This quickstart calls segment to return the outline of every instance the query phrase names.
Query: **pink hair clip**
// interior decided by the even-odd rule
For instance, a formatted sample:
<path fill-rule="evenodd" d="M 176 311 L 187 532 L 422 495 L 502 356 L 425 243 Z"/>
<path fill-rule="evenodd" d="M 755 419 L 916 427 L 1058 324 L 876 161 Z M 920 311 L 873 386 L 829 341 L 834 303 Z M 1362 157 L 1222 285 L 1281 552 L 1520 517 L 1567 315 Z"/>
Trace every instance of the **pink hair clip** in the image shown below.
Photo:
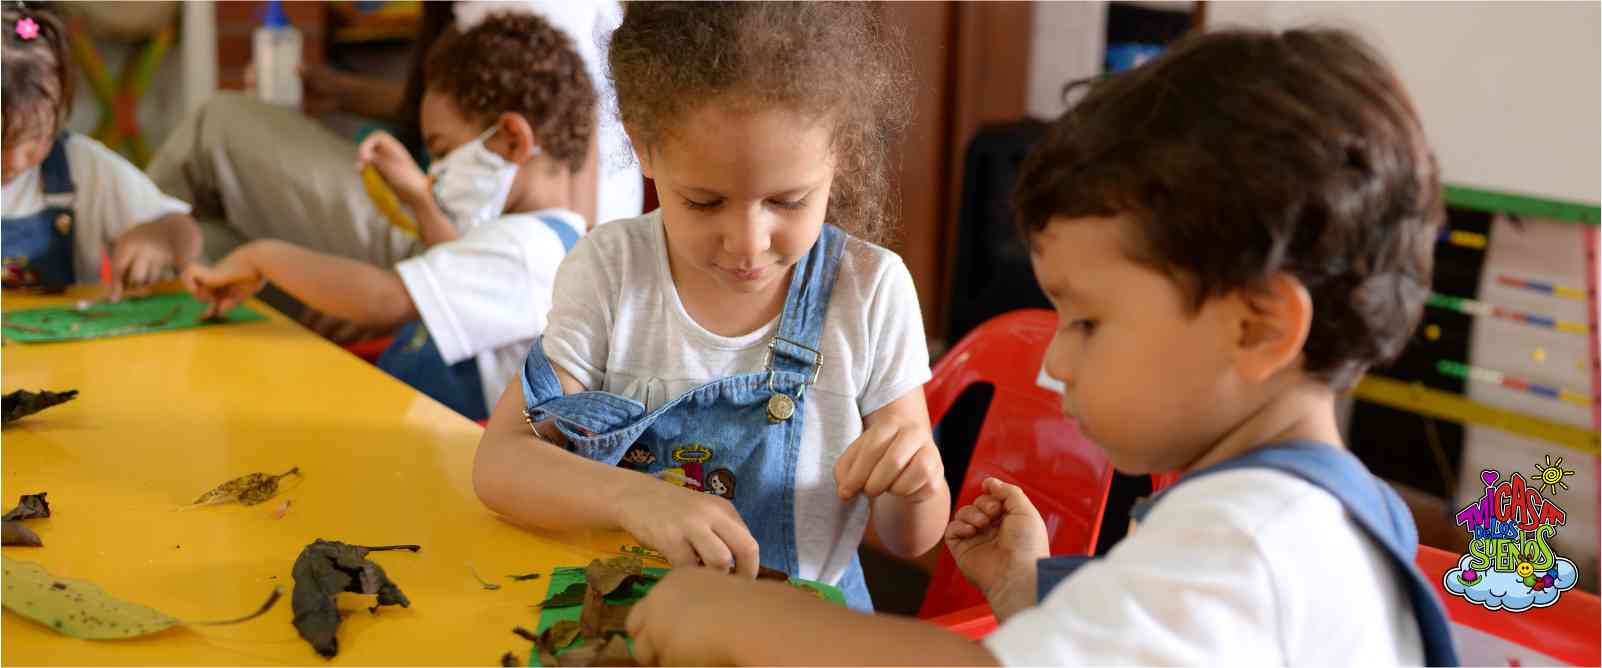
<path fill-rule="evenodd" d="M 35 39 L 39 33 L 39 25 L 31 18 L 23 18 L 16 23 L 15 32 L 22 40 L 27 41 Z"/>

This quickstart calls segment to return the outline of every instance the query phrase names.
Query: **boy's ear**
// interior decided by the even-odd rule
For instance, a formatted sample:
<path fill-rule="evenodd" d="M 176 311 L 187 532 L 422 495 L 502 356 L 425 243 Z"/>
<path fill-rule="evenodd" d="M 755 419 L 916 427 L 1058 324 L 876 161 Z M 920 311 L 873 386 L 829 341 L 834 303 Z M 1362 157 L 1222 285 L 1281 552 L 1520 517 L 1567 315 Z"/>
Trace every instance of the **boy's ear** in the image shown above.
<path fill-rule="evenodd" d="M 514 164 L 521 165 L 533 157 L 538 146 L 538 139 L 527 119 L 520 114 L 512 112 L 502 112 L 496 120 L 497 128 L 497 135 L 504 138 L 501 146 L 505 149 L 496 151 L 501 157 Z"/>
<path fill-rule="evenodd" d="M 1270 276 L 1262 285 L 1242 290 L 1238 295 L 1241 306 L 1238 315 L 1238 333 L 1235 345 L 1235 366 L 1243 377 L 1254 382 L 1261 382 L 1287 368 L 1301 363 L 1301 354 L 1309 333 L 1313 311 L 1311 296 L 1305 286 L 1291 274 L 1279 272 Z"/>

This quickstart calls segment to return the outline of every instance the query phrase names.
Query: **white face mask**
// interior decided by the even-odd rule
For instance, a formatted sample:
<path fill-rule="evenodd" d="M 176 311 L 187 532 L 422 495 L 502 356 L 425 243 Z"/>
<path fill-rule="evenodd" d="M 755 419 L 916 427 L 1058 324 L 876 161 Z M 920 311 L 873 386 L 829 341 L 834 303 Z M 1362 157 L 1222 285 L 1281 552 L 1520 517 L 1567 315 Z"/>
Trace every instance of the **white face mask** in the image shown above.
<path fill-rule="evenodd" d="M 473 140 L 456 148 L 430 165 L 428 172 L 432 180 L 432 189 L 436 202 L 459 231 L 466 231 L 480 223 L 501 216 L 517 172 L 517 167 L 486 147 L 484 141 L 498 129 L 492 126 Z"/>

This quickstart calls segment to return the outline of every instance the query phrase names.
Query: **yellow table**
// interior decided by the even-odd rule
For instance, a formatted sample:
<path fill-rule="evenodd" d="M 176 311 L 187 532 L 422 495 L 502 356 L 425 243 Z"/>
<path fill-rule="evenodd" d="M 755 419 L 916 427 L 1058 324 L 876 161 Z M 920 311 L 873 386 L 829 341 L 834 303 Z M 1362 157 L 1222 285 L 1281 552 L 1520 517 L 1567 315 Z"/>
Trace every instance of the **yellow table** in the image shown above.
<path fill-rule="evenodd" d="M 182 619 L 226 619 L 253 610 L 276 585 L 284 587 L 284 599 L 264 617 L 231 627 L 181 627 L 136 640 L 88 641 L 62 636 L 7 610 L 3 616 L 3 664 L 323 664 L 290 623 L 291 566 L 302 548 L 316 538 L 368 545 L 420 543 L 422 552 L 384 552 L 371 555 L 412 600 L 411 608 L 388 607 L 370 615 L 374 597 L 341 593 L 338 664 L 493 664 L 509 649 L 526 659 L 527 644 L 509 632 L 516 625 L 532 628 L 550 569 L 615 553 L 628 539 L 621 533 L 552 534 L 520 530 L 481 506 L 472 490 L 471 463 L 481 428 L 255 301 L 268 321 L 72 343 L 3 346 L 0 359 L 4 390 L 79 389 L 78 399 L 8 425 L 3 432 L 3 506 L 9 509 L 20 494 L 47 492 L 54 516 L 27 522 L 45 542 L 43 548 L 5 547 L 5 556 L 40 563 L 54 575 L 93 581 L 115 596 L 145 604 Z M 305 475 L 267 504 L 176 510 L 220 482 L 251 472 L 281 473 L 297 465 Z M 92 295 L 82 290 L 56 297 L 4 295 L 6 310 L 55 304 Z M 511 582 L 504 575 L 539 571 L 548 575 L 529 582 Z M 502 588 L 483 590 L 469 568 Z M 271 516 L 285 498 L 293 503 L 282 520 Z"/>

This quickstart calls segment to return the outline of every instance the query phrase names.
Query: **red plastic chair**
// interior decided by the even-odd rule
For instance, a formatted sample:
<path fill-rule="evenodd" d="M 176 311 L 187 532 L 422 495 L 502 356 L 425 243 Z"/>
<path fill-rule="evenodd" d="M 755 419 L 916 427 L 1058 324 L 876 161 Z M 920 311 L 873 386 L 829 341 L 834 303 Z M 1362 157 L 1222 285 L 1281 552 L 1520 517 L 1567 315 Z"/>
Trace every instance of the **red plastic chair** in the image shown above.
<path fill-rule="evenodd" d="M 1437 594 L 1443 602 L 1453 626 L 1454 639 L 1461 665 L 1551 665 L 1555 663 L 1579 666 L 1595 666 L 1602 662 L 1602 640 L 1599 636 L 1598 620 L 1602 614 L 1602 605 L 1597 596 L 1577 589 L 1564 592 L 1553 606 L 1516 613 L 1489 610 L 1436 588 Z M 981 639 L 997 629 L 997 623 L 987 604 L 945 614 L 930 620 L 972 640 Z M 1438 583 L 1447 571 L 1456 567 L 1461 556 L 1436 548 L 1420 545 L 1415 562 L 1429 581 Z"/>
<path fill-rule="evenodd" d="M 1090 554 L 1095 548 L 1113 470 L 1102 450 L 1080 434 L 1073 422 L 1062 415 L 1060 394 L 1036 384 L 1044 354 L 1056 328 L 1056 315 L 1047 309 L 1013 311 L 981 324 L 947 353 L 933 369 L 933 378 L 924 388 L 932 422 L 938 422 L 964 390 L 979 382 L 994 385 L 994 394 L 982 424 L 957 500 L 959 508 L 980 495 L 982 480 L 991 476 L 1023 488 L 1046 522 L 1053 554 Z M 918 617 L 928 619 L 984 603 L 984 597 L 958 571 L 949 553 L 943 549 Z"/>
<path fill-rule="evenodd" d="M 344 349 L 369 363 L 375 364 L 382 354 L 393 342 L 394 336 L 360 340 L 341 345 Z"/>
<path fill-rule="evenodd" d="M 1420 545 L 1415 562 L 1428 580 L 1437 584 L 1436 591 L 1443 602 L 1454 627 L 1453 632 L 1461 665 L 1551 665 L 1554 661 L 1569 665 L 1592 666 L 1602 664 L 1602 603 L 1596 595 L 1576 589 L 1563 592 L 1552 606 L 1513 613 L 1502 610 L 1492 611 L 1458 596 L 1445 593 L 1440 583 L 1445 573 L 1457 566 L 1462 555 L 1432 547 Z"/>

